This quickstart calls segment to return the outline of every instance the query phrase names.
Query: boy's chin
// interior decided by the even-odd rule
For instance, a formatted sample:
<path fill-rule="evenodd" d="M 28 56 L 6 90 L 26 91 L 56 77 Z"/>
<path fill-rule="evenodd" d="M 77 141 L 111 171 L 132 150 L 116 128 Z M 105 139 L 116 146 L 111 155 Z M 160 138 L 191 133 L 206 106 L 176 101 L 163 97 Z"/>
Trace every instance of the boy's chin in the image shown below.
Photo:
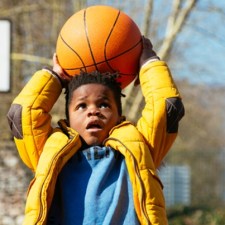
<path fill-rule="evenodd" d="M 92 137 L 94 138 L 91 138 L 87 140 L 82 139 L 82 144 L 85 148 L 86 145 L 86 147 L 93 146 L 101 146 L 102 144 L 102 140 L 101 142 L 98 138 Z"/>

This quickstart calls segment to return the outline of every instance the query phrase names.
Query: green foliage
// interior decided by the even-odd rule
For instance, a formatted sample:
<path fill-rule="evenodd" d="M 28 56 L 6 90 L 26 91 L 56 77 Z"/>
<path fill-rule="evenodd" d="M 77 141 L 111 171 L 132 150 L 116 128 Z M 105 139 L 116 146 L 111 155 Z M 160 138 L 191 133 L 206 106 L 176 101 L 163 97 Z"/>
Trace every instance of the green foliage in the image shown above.
<path fill-rule="evenodd" d="M 168 210 L 168 214 L 169 224 L 172 225 L 224 225 L 225 223 L 225 212 L 224 208 L 213 208 L 201 206 L 197 207 L 179 207 L 171 209 Z"/>

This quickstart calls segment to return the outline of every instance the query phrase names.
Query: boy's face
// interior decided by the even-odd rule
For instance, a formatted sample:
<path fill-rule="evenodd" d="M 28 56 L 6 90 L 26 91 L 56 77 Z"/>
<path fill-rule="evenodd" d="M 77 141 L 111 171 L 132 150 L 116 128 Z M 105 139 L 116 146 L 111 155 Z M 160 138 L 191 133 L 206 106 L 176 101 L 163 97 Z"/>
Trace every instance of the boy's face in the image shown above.
<path fill-rule="evenodd" d="M 69 105 L 69 119 L 70 127 L 77 131 L 84 140 L 88 145 L 101 145 L 104 140 L 108 137 L 110 131 L 113 127 L 119 123 L 121 117 L 119 116 L 117 107 L 115 99 L 112 91 L 107 87 L 101 84 L 85 84 L 76 89 L 73 93 L 72 99 Z"/>

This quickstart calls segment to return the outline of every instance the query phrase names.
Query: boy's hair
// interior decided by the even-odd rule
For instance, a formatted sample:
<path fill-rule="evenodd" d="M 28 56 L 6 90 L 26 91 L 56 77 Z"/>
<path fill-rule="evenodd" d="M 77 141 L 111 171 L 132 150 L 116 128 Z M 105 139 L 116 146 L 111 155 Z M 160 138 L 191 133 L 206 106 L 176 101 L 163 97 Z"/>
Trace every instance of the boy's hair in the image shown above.
<path fill-rule="evenodd" d="M 75 90 L 81 86 L 87 84 L 100 84 L 104 85 L 110 89 L 113 93 L 118 110 L 119 115 L 121 116 L 122 114 L 122 109 L 121 96 L 123 96 L 120 84 L 116 79 L 119 77 L 118 73 L 108 73 L 110 72 L 105 73 L 101 73 L 98 71 L 94 71 L 90 73 L 89 73 L 82 71 L 79 75 L 75 75 L 72 79 L 68 85 L 65 98 L 66 98 L 66 118 L 69 119 L 69 115 L 68 108 L 71 101 L 74 90 Z"/>

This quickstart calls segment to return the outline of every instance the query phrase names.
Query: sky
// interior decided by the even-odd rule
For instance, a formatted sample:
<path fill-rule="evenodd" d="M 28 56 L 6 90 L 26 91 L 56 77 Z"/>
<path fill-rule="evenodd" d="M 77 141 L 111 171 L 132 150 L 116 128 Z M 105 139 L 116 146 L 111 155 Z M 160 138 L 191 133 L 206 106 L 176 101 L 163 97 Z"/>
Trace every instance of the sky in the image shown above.
<path fill-rule="evenodd" d="M 175 73 L 190 80 L 191 82 L 204 84 L 213 85 L 225 86 L 225 28 L 224 24 L 225 18 L 225 7 L 224 2 L 220 1 L 209 1 L 205 0 L 200 2 L 197 8 L 191 15 L 191 16 L 187 22 L 185 28 L 181 34 L 178 38 L 175 43 L 176 48 L 182 47 L 184 43 L 188 43 L 187 45 L 187 49 L 184 50 L 183 58 L 184 64 L 179 64 L 173 66 Z M 221 9 L 220 13 L 217 12 Z M 209 11 L 210 7 L 212 9 Z M 189 78 L 191 75 L 191 79 Z"/>

